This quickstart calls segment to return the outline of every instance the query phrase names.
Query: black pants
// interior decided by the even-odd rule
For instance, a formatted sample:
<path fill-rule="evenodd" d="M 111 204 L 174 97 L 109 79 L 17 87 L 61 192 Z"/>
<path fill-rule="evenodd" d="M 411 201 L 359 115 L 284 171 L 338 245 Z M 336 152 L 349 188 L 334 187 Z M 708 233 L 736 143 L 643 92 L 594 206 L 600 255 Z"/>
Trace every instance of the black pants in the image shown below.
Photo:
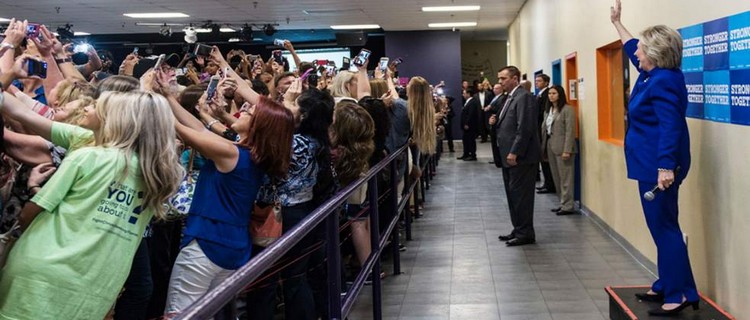
<path fill-rule="evenodd" d="M 497 168 L 501 168 L 502 166 L 502 157 L 500 154 L 499 147 L 498 149 L 497 142 L 496 129 L 492 128 L 491 127 L 490 132 L 491 147 L 493 158 L 493 160 Z"/>
<path fill-rule="evenodd" d="M 551 192 L 556 192 L 556 187 L 553 179 L 549 162 L 545 161 L 541 162 L 542 173 L 544 177 L 544 188 Z M 551 151 L 550 154 L 551 156 Z"/>
<path fill-rule="evenodd" d="M 153 284 L 153 292 L 149 305 L 146 319 L 151 319 L 160 318 L 164 313 L 171 271 L 177 256 L 179 254 L 183 220 L 172 220 L 168 221 L 158 222 L 152 224 L 152 237 L 143 240 L 148 242 L 148 244 Z"/>
<path fill-rule="evenodd" d="M 533 224 L 534 198 L 535 176 L 536 176 L 538 164 L 522 164 L 512 167 L 503 167 L 503 180 L 510 211 L 511 221 L 514 228 L 510 234 L 519 239 L 526 240 L 535 240 L 535 234 Z"/>
<path fill-rule="evenodd" d="M 145 319 L 153 289 L 153 284 L 151 276 L 151 270 L 149 258 L 149 252 L 146 238 L 143 239 L 137 249 L 130 272 L 124 286 L 125 290 L 120 298 L 116 302 L 114 320 L 128 319 L 126 320 L 137 319 L 141 320 Z"/>
<path fill-rule="evenodd" d="M 283 280 L 283 290 L 285 310 L 285 319 L 296 320 L 316 320 L 318 315 L 315 311 L 315 303 L 312 290 L 308 282 L 307 274 L 311 254 L 307 254 L 314 242 L 315 235 L 308 234 L 284 256 L 283 261 L 293 262 L 284 268 L 280 273 Z M 247 301 L 248 319 L 268 320 L 274 318 L 274 313 L 276 290 L 278 283 L 278 273 L 247 294 Z M 285 234 L 315 209 L 313 202 L 309 202 L 289 207 L 282 207 L 282 218 L 283 234 Z"/>
<path fill-rule="evenodd" d="M 476 140 L 477 135 L 476 131 L 472 130 L 464 130 L 462 139 L 463 143 L 463 149 L 464 147 L 463 156 L 466 157 L 476 157 L 476 151 L 477 147 Z"/>
<path fill-rule="evenodd" d="M 453 133 L 452 121 L 448 120 L 445 130 L 445 138 L 447 141 L 449 152 L 454 152 Z"/>

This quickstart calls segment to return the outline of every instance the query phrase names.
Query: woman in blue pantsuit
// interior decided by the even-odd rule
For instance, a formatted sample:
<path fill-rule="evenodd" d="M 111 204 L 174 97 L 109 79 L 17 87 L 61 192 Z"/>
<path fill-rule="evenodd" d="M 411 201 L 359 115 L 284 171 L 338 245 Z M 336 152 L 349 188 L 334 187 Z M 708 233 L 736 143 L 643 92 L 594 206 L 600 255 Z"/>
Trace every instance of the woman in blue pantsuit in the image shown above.
<path fill-rule="evenodd" d="M 634 39 L 620 21 L 621 3 L 617 0 L 611 10 L 611 20 L 618 32 L 624 45 L 624 50 L 640 73 L 636 83 L 632 90 L 628 107 L 629 126 L 625 138 L 625 154 L 629 178 L 638 181 L 641 196 L 658 184 L 659 191 L 653 201 L 641 200 L 647 224 L 657 247 L 657 261 L 659 278 L 652 286 L 649 292 L 635 295 L 642 300 L 664 302 L 661 307 L 648 311 L 653 315 L 674 315 L 690 305 L 697 310 L 699 298 L 691 269 L 687 251 L 678 222 L 678 191 L 690 168 L 690 143 L 685 115 L 687 107 L 687 94 L 683 74 L 680 69 L 682 54 L 682 38 L 675 30 L 662 25 L 650 27 L 643 31 L 641 40 Z"/>

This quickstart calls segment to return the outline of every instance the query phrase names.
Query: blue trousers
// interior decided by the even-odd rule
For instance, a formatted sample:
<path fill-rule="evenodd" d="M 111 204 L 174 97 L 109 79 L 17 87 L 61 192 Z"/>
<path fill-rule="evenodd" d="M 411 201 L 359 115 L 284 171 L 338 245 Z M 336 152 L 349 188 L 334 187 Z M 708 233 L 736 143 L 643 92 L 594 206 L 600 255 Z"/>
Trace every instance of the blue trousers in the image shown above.
<path fill-rule="evenodd" d="M 652 291 L 665 295 L 665 303 L 681 303 L 683 296 L 691 302 L 700 300 L 699 299 L 688 256 L 687 247 L 683 240 L 683 235 L 679 226 L 678 215 L 678 198 L 679 182 L 662 192 L 657 192 L 654 201 L 647 201 L 641 196 L 647 191 L 651 190 L 655 184 L 639 181 L 639 187 L 642 205 L 645 215 L 647 225 L 657 247 L 657 263 L 659 279 L 652 284 Z"/>

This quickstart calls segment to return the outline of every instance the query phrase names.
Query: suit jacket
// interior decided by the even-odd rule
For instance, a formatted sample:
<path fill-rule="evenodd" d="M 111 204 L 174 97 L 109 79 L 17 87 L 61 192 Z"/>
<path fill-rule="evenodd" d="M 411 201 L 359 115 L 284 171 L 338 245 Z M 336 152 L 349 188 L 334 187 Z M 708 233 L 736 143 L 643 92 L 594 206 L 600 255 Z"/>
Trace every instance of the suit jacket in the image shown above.
<path fill-rule="evenodd" d="M 683 73 L 678 69 L 669 69 L 655 68 L 648 72 L 639 69 L 640 74 L 632 91 L 628 107 L 628 117 L 629 125 L 625 139 L 625 155 L 628 172 L 628 178 L 643 182 L 656 183 L 659 168 L 675 170 L 675 180 L 679 183 L 686 177 L 691 163 L 689 134 L 686 121 L 687 95 Z M 638 39 L 632 39 L 625 44 L 624 49 L 633 63 L 638 67 L 638 61 L 635 55 Z"/>
<path fill-rule="evenodd" d="M 478 99 L 472 96 L 463 107 L 461 115 L 461 127 L 463 131 L 470 132 L 477 132 L 478 130 L 479 117 L 480 103 Z M 465 131 L 464 126 L 467 126 L 468 125 L 469 129 Z"/>
<path fill-rule="evenodd" d="M 549 101 L 548 92 L 549 88 L 546 88 L 539 92 L 539 93 L 536 97 L 537 104 L 539 112 L 538 117 L 538 122 L 540 126 L 543 123 L 545 118 L 544 117 Z"/>
<path fill-rule="evenodd" d="M 499 116 L 499 114 L 507 98 L 508 94 L 507 93 L 503 93 L 496 99 L 494 99 L 490 105 L 490 109 L 489 114 Z"/>
<path fill-rule="evenodd" d="M 539 162 L 541 158 L 541 149 L 538 135 L 539 133 L 537 121 L 538 113 L 537 105 L 534 96 L 522 87 L 518 87 L 508 99 L 507 104 L 501 111 L 496 124 L 498 149 L 502 158 L 504 168 L 509 166 L 505 157 L 510 153 L 517 155 L 517 164 L 535 164 Z"/>
<path fill-rule="evenodd" d="M 541 124 L 542 147 L 542 152 L 545 156 L 549 152 L 556 156 L 565 153 L 577 153 L 575 138 L 576 119 L 575 112 L 571 106 L 566 104 L 559 112 L 555 114 L 551 127 L 551 134 L 547 138 L 547 129 L 546 122 L 549 112 L 545 112 L 544 117 L 545 121 Z M 550 150 L 546 149 L 548 145 Z"/>

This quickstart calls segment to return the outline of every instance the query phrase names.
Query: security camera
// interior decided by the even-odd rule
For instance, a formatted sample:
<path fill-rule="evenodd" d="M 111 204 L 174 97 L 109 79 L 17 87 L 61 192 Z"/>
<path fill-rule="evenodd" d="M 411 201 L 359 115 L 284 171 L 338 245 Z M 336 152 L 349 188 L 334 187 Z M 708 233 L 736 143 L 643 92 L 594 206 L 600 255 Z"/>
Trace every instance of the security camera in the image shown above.
<path fill-rule="evenodd" d="M 197 33 L 193 27 L 189 27 L 183 31 L 185 31 L 184 41 L 191 44 L 196 42 L 197 40 Z"/>

